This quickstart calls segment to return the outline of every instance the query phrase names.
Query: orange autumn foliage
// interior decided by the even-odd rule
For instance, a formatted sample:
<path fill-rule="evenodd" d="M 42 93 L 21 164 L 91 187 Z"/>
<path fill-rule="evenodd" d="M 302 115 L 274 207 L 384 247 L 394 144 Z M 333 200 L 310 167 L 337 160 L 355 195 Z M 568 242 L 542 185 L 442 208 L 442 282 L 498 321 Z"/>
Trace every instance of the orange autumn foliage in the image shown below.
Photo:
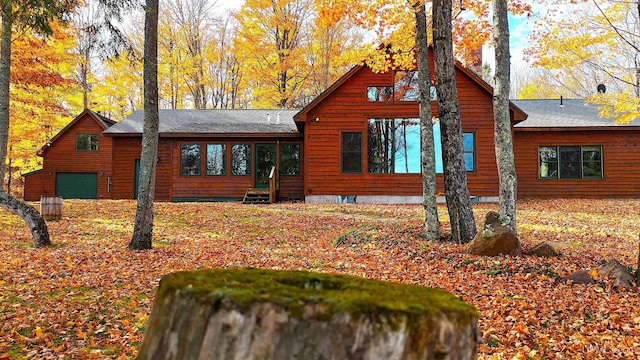
<path fill-rule="evenodd" d="M 519 235 L 525 251 L 542 241 L 551 242 L 563 255 L 558 258 L 540 258 L 532 256 L 485 258 L 466 254 L 462 246 L 445 242 L 423 241 L 423 208 L 419 205 L 392 206 L 346 204 L 320 205 L 282 203 L 265 206 L 251 206 L 234 203 L 156 203 L 155 241 L 153 251 L 129 253 L 126 249 L 135 211 L 135 201 L 65 201 L 63 220 L 48 223 L 55 246 L 37 251 L 26 249 L 32 242 L 28 231 L 19 218 L 0 213 L 0 310 L 0 358 L 134 358 L 148 320 L 159 278 L 170 272 L 190 269 L 247 266 L 276 269 L 297 269 L 346 274 L 446 289 L 479 308 L 483 342 L 479 349 L 480 359 L 621 358 L 640 357 L 640 297 L 637 289 L 622 291 L 612 289 L 610 280 L 599 276 L 595 286 L 573 285 L 558 280 L 579 269 L 595 270 L 604 259 L 616 258 L 624 265 L 635 266 L 640 205 L 637 201 L 611 200 L 554 200 L 519 203 Z M 495 204 L 475 204 L 475 216 L 479 222 Z M 442 230 L 448 227 L 446 209 L 440 208 Z"/>

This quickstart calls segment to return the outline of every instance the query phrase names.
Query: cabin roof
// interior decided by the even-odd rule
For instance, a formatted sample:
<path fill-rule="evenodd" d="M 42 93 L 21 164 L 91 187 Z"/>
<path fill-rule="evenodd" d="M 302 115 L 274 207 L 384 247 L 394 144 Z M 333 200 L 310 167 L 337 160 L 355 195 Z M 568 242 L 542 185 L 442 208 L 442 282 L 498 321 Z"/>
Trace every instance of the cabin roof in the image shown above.
<path fill-rule="evenodd" d="M 288 134 L 293 135 L 300 135 L 292 116 L 299 110 L 271 109 L 259 109 L 251 110 L 233 109 L 229 110 L 215 109 L 202 110 L 184 109 L 160 109 L 159 114 L 159 133 L 164 136 L 222 134 L 254 134 L 265 135 L 269 134 L 278 135 Z M 143 131 L 143 122 L 144 110 L 138 110 L 103 132 L 107 136 L 141 135 Z"/>
<path fill-rule="evenodd" d="M 565 128 L 569 129 L 582 128 L 601 128 L 622 127 L 635 130 L 634 127 L 640 127 L 640 120 L 636 120 L 628 124 L 617 124 L 614 122 L 615 118 L 605 118 L 600 116 L 597 104 L 588 103 L 583 99 L 541 99 L 533 99 L 529 100 L 512 100 L 510 101 L 528 114 L 528 118 L 515 126 L 516 129 L 535 128 Z"/>
<path fill-rule="evenodd" d="M 60 137 L 70 129 L 79 121 L 86 116 L 88 116 L 96 122 L 100 126 L 104 129 L 107 129 L 117 123 L 112 120 L 89 109 L 85 109 L 60 131 L 40 149 L 37 153 L 38 156 L 43 156 L 47 149 L 51 147 Z"/>

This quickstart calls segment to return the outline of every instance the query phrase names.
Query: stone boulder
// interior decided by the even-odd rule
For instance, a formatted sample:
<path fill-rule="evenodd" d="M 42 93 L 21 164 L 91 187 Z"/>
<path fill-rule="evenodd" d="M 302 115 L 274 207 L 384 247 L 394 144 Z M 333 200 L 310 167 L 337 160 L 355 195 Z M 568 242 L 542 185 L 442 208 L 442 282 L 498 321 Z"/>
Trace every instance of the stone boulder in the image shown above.
<path fill-rule="evenodd" d="M 561 283 L 565 283 L 569 281 L 574 285 L 590 285 L 596 283 L 587 270 L 580 270 L 569 275 L 565 277 L 560 280 Z"/>
<path fill-rule="evenodd" d="M 557 257 L 561 255 L 555 250 L 553 246 L 546 242 L 543 242 L 535 246 L 525 253 L 528 255 L 543 257 Z"/>
<path fill-rule="evenodd" d="M 613 286 L 617 288 L 625 288 L 629 289 L 634 287 L 634 278 L 627 268 L 620 263 L 616 259 L 611 259 L 606 263 L 600 266 L 597 270 L 600 273 L 607 276 L 613 280 Z"/>
<path fill-rule="evenodd" d="M 158 288 L 149 322 L 137 359 L 244 359 L 312 360 L 383 359 L 401 360 L 436 359 L 474 359 L 477 355 L 477 347 L 480 339 L 477 310 L 454 295 L 442 290 L 406 284 L 386 282 L 342 275 L 297 271 L 280 271 L 260 269 L 211 269 L 173 273 L 163 277 Z"/>
<path fill-rule="evenodd" d="M 471 254 L 486 256 L 511 255 L 514 256 L 521 255 L 521 249 L 519 241 L 516 234 L 507 227 L 501 224 L 499 220 L 499 213 L 491 211 L 486 215 L 483 228 L 467 246 L 466 251 Z"/>

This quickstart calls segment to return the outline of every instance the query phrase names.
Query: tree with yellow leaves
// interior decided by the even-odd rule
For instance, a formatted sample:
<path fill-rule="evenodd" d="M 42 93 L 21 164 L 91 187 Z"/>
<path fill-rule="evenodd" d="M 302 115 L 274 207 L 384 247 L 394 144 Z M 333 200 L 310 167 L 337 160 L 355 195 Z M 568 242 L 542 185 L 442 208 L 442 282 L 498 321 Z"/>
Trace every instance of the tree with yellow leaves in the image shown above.
<path fill-rule="evenodd" d="M 267 107 L 290 108 L 302 105 L 301 93 L 308 79 L 309 73 L 309 66 L 305 58 L 305 45 L 310 39 L 310 21 L 313 14 L 313 0 L 247 0 L 238 14 L 238 19 L 241 25 L 237 49 L 240 53 L 246 68 L 246 76 L 251 79 L 253 91 L 253 102 L 255 107 Z"/>
<path fill-rule="evenodd" d="M 92 105 L 93 110 L 98 111 L 106 116 L 116 119 L 120 119 L 135 111 L 143 108 L 142 77 L 142 60 L 123 52 L 120 56 L 106 60 L 101 80 L 96 82 L 93 86 L 91 93 Z"/>
<path fill-rule="evenodd" d="M 589 101 L 600 105 L 601 115 L 605 117 L 612 117 L 621 123 L 627 123 L 640 117 L 640 35 L 640 3 L 636 1 L 579 0 L 568 3 L 563 1 L 564 12 L 558 7 L 550 7 L 549 11 L 536 22 L 536 30 L 533 34 L 533 46 L 527 50 L 527 54 L 534 60 L 534 64 L 548 70 L 549 76 L 541 77 L 535 81 L 551 80 L 545 86 L 553 92 L 583 97 Z M 546 0 L 545 5 L 558 5 L 558 0 Z M 596 87 L 600 84 L 604 84 L 607 92 L 599 92 Z"/>

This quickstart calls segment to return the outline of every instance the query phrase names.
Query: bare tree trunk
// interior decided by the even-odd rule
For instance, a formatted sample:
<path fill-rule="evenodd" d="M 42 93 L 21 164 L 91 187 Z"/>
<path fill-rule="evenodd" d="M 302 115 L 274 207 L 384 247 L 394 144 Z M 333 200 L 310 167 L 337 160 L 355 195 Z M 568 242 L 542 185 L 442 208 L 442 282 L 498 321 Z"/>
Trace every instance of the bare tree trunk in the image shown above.
<path fill-rule="evenodd" d="M 423 176 L 423 205 L 425 212 L 425 237 L 431 240 L 440 239 L 439 222 L 436 195 L 436 169 L 435 152 L 430 91 L 431 83 L 431 75 L 428 50 L 427 27 L 425 5 L 417 1 L 414 6 L 416 25 L 416 37 L 419 95 L 421 136 L 421 156 Z"/>
<path fill-rule="evenodd" d="M 494 37 L 495 41 L 495 85 L 493 99 L 494 121 L 494 141 L 499 180 L 499 205 L 500 223 L 515 232 L 516 228 L 517 182 L 513 146 L 509 105 L 510 79 L 510 62 L 507 0 L 493 0 Z"/>
<path fill-rule="evenodd" d="M 8 144 L 10 113 L 10 80 L 11 58 L 11 42 L 13 21 L 12 8 L 12 2 L 3 2 L 1 6 L 2 30 L 0 41 L 0 181 L 4 183 Z M 34 247 L 38 248 L 47 246 L 51 244 L 48 229 L 44 220 L 35 208 L 13 197 L 4 191 L 4 186 L 0 186 L 0 207 L 22 218 L 30 228 L 34 242 Z"/>
<path fill-rule="evenodd" d="M 144 122 L 140 168 L 137 209 L 133 235 L 127 249 L 132 250 L 147 250 L 152 248 L 153 214 L 155 187 L 156 164 L 159 132 L 158 89 L 157 77 L 158 73 L 157 57 L 158 23 L 158 0 L 146 0 L 145 11 L 144 71 L 143 75 L 144 87 Z"/>
<path fill-rule="evenodd" d="M 51 245 L 49 232 L 46 223 L 40 213 L 32 206 L 13 197 L 3 191 L 0 191 L 0 207 L 22 218 L 28 226 L 34 240 L 34 248 L 46 247 Z"/>
<path fill-rule="evenodd" d="M 477 233 L 468 187 L 462 139 L 461 119 L 459 109 L 456 76 L 453 53 L 452 32 L 452 0 L 433 0 L 433 25 L 435 70 L 439 107 L 439 115 L 441 127 L 444 173 L 444 185 L 452 232 L 452 240 L 459 243 L 466 243 L 472 240 Z"/>

